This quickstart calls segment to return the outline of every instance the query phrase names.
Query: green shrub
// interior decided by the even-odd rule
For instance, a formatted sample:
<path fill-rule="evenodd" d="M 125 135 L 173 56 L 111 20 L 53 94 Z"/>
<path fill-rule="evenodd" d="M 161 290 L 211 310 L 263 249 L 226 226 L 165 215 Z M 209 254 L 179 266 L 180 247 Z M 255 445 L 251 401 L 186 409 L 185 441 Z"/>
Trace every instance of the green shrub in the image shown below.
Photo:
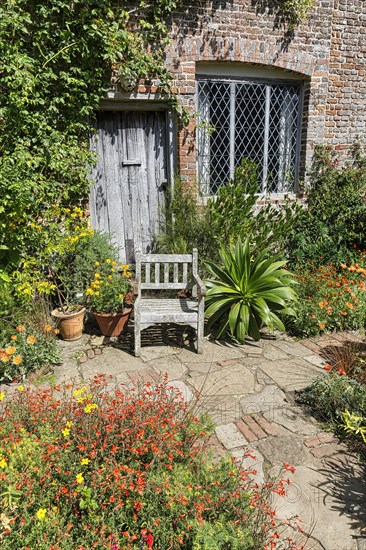
<path fill-rule="evenodd" d="M 239 238 L 236 244 L 228 249 L 221 247 L 220 254 L 223 267 L 219 267 L 212 262 L 206 262 L 206 268 L 214 278 L 205 281 L 207 289 L 206 304 L 207 328 L 210 329 L 216 322 L 220 324 L 217 337 L 221 338 L 227 331 L 238 342 L 243 343 L 248 335 L 258 341 L 260 337 L 260 330 L 263 326 L 267 326 L 271 329 L 276 328 L 285 331 L 283 323 L 278 315 L 294 315 L 294 311 L 291 307 L 296 300 L 296 295 L 291 286 L 293 279 L 290 273 L 283 268 L 285 261 L 278 261 L 274 258 L 266 259 L 266 251 L 256 254 L 250 249 L 248 240 L 243 244 Z"/>
<path fill-rule="evenodd" d="M 117 257 L 117 253 L 116 246 L 112 244 L 109 235 L 99 232 L 89 232 L 85 238 L 78 239 L 71 247 L 57 255 L 49 258 L 53 265 L 56 280 L 61 286 L 63 294 L 69 298 L 74 298 L 75 294 L 85 294 L 90 282 L 94 277 L 97 262 L 104 264 L 106 260 Z"/>
<path fill-rule="evenodd" d="M 322 376 L 317 379 L 308 387 L 300 392 L 298 396 L 299 402 L 308 405 L 319 419 L 328 422 L 335 428 L 340 422 L 342 412 L 347 409 L 358 415 L 363 415 L 366 408 L 366 386 L 355 380 L 344 375 L 340 375 L 336 372 L 331 371 L 330 373 Z"/>
<path fill-rule="evenodd" d="M 214 461 L 205 449 L 206 426 L 191 414 L 181 397 L 165 382 L 152 387 L 150 383 L 131 392 L 108 389 L 109 379 L 98 375 L 93 382 L 84 386 L 32 391 L 22 388 L 10 399 L 0 393 L 2 404 L 0 430 L 0 491 L 2 499 L 1 547 L 5 550 L 27 547 L 38 550 L 95 548 L 115 550 L 139 549 L 203 550 L 208 548 L 205 533 L 215 550 L 259 550 L 272 540 L 272 535 L 287 548 L 295 549 L 295 545 L 275 534 L 274 514 L 264 496 L 250 481 L 249 472 L 238 468 L 230 458 Z M 288 479 L 267 485 L 267 489 L 283 494 Z"/>
<path fill-rule="evenodd" d="M 236 169 L 234 179 L 219 188 L 216 196 L 208 199 L 206 206 L 199 203 L 197 195 L 189 189 L 184 189 L 181 182 L 177 182 L 173 196 L 168 202 L 165 214 L 166 221 L 157 237 L 157 247 L 160 252 L 183 253 L 190 253 L 195 246 L 199 251 L 200 257 L 212 261 L 218 261 L 220 245 L 228 246 L 239 237 L 243 240 L 248 239 L 259 251 L 269 247 L 272 251 L 282 250 L 300 207 L 295 203 L 287 203 L 279 209 L 269 204 L 257 208 L 259 181 L 259 175 L 257 166 L 254 162 L 244 158 L 240 166 Z"/>
<path fill-rule="evenodd" d="M 291 265 L 299 263 L 302 267 L 306 261 L 312 261 L 326 265 L 330 263 L 352 262 L 355 258 L 353 253 L 366 248 L 365 228 L 366 224 L 366 164 L 357 147 L 354 150 L 353 160 L 341 168 L 337 164 L 334 154 L 331 149 L 319 146 L 316 150 L 309 188 L 307 194 L 305 208 L 296 219 L 292 229 L 289 233 L 289 240 L 287 244 Z"/>
<path fill-rule="evenodd" d="M 204 207 L 199 204 L 197 195 L 189 188 L 185 189 L 178 179 L 175 184 L 174 193 L 167 197 L 167 205 L 164 214 L 165 222 L 161 225 L 159 234 L 156 237 L 156 246 L 158 251 L 162 253 L 181 253 L 179 254 L 191 253 L 194 247 L 198 249 L 201 257 L 210 257 L 215 253 L 212 232 L 207 220 Z"/>
<path fill-rule="evenodd" d="M 243 241 L 247 239 L 259 250 L 269 248 L 273 251 L 283 251 L 284 243 L 300 209 L 297 204 L 287 202 L 281 208 L 277 208 L 270 204 L 259 207 L 257 206 L 260 177 L 257 164 L 250 160 L 243 158 L 241 164 L 236 168 L 234 178 L 225 185 L 220 186 L 217 192 L 217 196 L 208 200 L 206 213 L 212 237 L 215 241 L 216 249 L 223 245 L 227 246 L 240 237 Z"/>

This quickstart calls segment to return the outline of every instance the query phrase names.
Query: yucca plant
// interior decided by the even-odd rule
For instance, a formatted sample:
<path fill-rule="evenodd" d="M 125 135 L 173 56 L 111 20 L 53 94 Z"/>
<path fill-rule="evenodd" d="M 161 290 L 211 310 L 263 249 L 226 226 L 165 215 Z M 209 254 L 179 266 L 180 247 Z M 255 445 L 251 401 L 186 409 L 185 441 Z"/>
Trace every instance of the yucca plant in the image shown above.
<path fill-rule="evenodd" d="M 292 305 L 296 304 L 296 294 L 292 287 L 294 280 L 292 275 L 288 270 L 284 269 L 285 261 L 280 261 L 276 258 L 266 259 L 266 250 L 255 255 L 251 250 L 247 239 L 243 244 L 240 237 L 236 244 L 227 249 L 221 246 L 220 255 L 223 267 L 218 266 L 212 262 L 205 262 L 206 269 L 214 278 L 204 280 L 207 288 L 206 305 L 207 326 L 209 330 L 217 321 L 219 325 L 217 337 L 220 338 L 229 331 L 233 339 L 242 343 L 249 334 L 254 340 L 260 340 L 260 330 L 263 326 L 267 326 L 271 329 L 277 328 L 285 332 L 285 326 L 277 314 L 296 315 Z"/>

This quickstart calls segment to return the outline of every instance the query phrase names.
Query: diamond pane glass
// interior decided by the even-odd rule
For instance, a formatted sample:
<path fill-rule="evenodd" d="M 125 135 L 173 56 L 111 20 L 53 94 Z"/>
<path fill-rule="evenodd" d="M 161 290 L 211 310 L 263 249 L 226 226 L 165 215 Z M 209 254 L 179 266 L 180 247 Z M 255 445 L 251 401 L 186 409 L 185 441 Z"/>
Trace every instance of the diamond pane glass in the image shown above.
<path fill-rule="evenodd" d="M 199 181 L 204 194 L 215 194 L 219 186 L 229 181 L 235 167 L 239 165 L 243 157 L 253 160 L 258 164 L 261 179 L 258 192 L 264 191 L 277 193 L 290 192 L 293 188 L 297 161 L 300 87 L 298 84 L 285 84 L 249 81 L 228 82 L 230 81 L 198 81 L 198 141 L 197 145 Z"/>

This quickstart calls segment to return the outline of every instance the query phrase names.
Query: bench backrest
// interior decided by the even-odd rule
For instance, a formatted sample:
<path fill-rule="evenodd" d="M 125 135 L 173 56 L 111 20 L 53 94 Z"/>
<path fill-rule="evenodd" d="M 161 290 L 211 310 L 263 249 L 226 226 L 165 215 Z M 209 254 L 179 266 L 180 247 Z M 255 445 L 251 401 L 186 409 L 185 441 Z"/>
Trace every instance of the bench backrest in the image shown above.
<path fill-rule="evenodd" d="M 192 273 L 197 275 L 198 261 L 198 253 L 195 248 L 192 254 L 146 254 L 136 253 L 136 279 L 139 284 L 141 290 L 176 290 L 185 289 L 192 282 Z"/>

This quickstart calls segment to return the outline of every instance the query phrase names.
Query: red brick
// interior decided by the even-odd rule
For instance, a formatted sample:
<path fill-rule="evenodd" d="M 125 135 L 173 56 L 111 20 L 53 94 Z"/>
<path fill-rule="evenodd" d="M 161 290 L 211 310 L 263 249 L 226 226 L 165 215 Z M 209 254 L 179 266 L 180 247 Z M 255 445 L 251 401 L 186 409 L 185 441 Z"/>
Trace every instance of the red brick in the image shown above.
<path fill-rule="evenodd" d="M 218 364 L 223 367 L 233 365 L 238 363 L 238 360 L 234 359 L 230 359 L 222 361 Z"/>
<path fill-rule="evenodd" d="M 271 436 L 275 436 L 278 435 L 278 432 L 274 425 L 269 423 L 264 417 L 258 414 L 251 414 L 254 419 L 267 434 Z"/>
<path fill-rule="evenodd" d="M 240 420 L 236 422 L 236 425 L 241 432 L 248 441 L 248 442 L 252 442 L 257 440 L 258 439 L 249 429 L 245 423 L 241 420 Z"/>
<path fill-rule="evenodd" d="M 250 415 L 246 415 L 242 417 L 243 421 L 257 437 L 259 439 L 265 438 L 266 434 Z"/>
<path fill-rule="evenodd" d="M 315 447 L 335 441 L 333 434 L 329 433 L 325 433 L 323 434 L 318 434 L 318 435 L 308 439 L 304 441 L 305 446 L 311 448 Z"/>

